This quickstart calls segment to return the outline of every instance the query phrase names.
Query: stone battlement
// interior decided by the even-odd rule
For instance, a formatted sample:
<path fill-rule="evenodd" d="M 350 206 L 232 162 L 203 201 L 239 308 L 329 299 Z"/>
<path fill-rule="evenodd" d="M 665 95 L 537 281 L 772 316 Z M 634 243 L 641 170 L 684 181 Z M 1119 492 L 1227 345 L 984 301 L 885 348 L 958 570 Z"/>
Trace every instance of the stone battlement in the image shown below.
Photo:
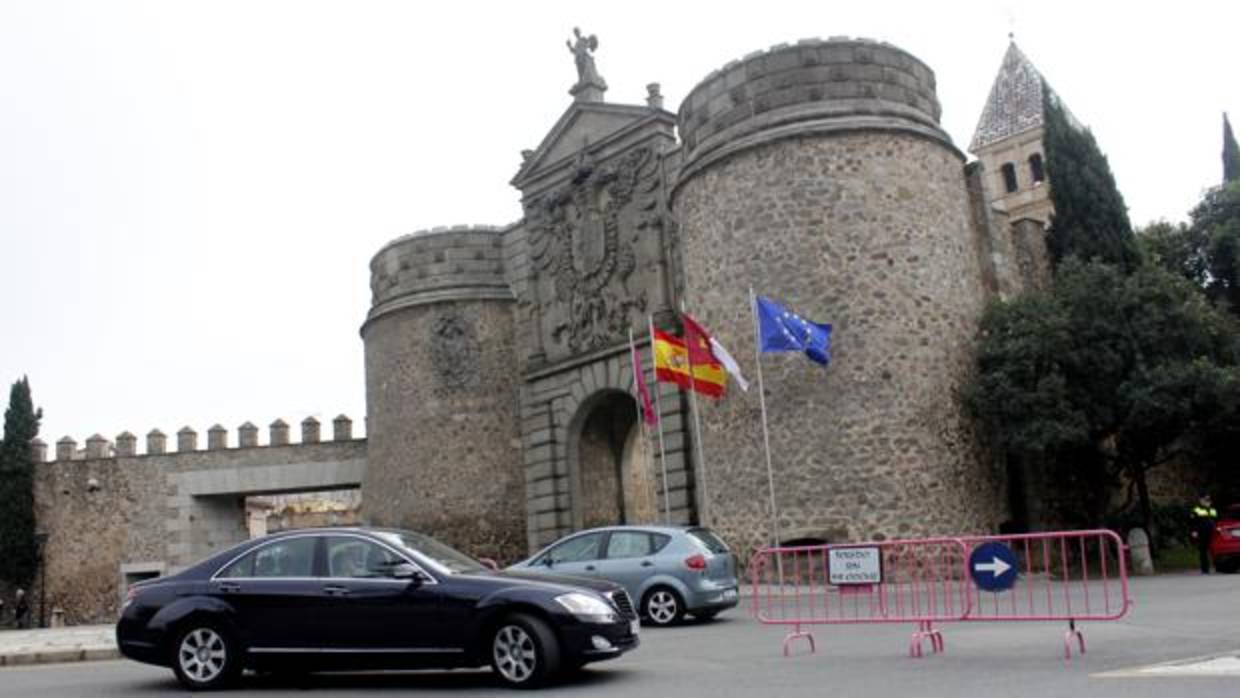
<path fill-rule="evenodd" d="M 682 181 L 707 164 L 742 149 L 777 139 L 830 131 L 881 130 L 910 131 L 951 145 L 950 137 L 938 126 L 941 109 L 936 94 L 934 73 L 926 64 L 897 46 L 872 40 L 835 37 L 828 39 L 804 39 L 794 44 L 779 44 L 728 63 L 694 87 L 679 107 L 678 126 L 685 146 L 685 165 L 681 175 Z"/>
<path fill-rule="evenodd" d="M 414 305 L 450 300 L 489 299 L 512 300 L 513 294 L 505 276 L 503 238 L 508 227 L 477 225 L 438 226 L 401 236 L 390 242 L 377 252 L 370 263 L 371 273 L 372 307 L 366 322 L 389 312 Z"/>
<path fill-rule="evenodd" d="M 78 448 L 78 443 L 71 437 L 66 435 L 56 442 L 53 462 L 123 458 L 181 453 L 200 452 L 197 432 L 187 425 L 176 433 L 175 451 L 168 451 L 167 435 L 157 428 L 148 432 L 145 439 L 145 453 L 138 453 L 138 437 L 127 431 L 117 435 L 114 442 L 97 433 L 86 439 L 83 450 Z M 283 419 L 277 419 L 269 425 L 269 435 L 267 444 L 259 444 L 259 428 L 248 421 L 237 428 L 236 444 L 230 447 L 227 429 L 218 423 L 207 430 L 206 451 L 212 451 L 294 445 L 289 438 L 290 427 Z M 312 416 L 301 421 L 301 445 L 322 443 L 320 421 Z M 338 442 L 355 440 L 352 431 L 352 419 L 342 414 L 332 420 L 332 440 Z M 32 442 L 35 463 L 47 463 L 47 445 L 39 438 Z"/>
<path fill-rule="evenodd" d="M 443 234 L 476 232 L 487 233 L 502 233 L 506 230 L 506 226 L 499 226 L 487 224 L 453 224 L 421 229 L 397 237 L 381 248 L 380 253 L 387 248 L 409 240 Z"/>

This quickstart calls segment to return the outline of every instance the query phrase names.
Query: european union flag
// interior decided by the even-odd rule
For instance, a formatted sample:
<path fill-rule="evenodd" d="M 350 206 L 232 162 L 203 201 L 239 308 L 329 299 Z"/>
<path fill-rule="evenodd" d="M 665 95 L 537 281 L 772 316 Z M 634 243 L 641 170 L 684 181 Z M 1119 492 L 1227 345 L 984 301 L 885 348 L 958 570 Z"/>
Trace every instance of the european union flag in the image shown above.
<path fill-rule="evenodd" d="M 777 303 L 761 296 L 756 298 L 759 327 L 760 351 L 768 352 L 801 351 L 811 360 L 825 366 L 830 362 L 830 341 L 832 325 L 809 321 L 794 313 Z"/>

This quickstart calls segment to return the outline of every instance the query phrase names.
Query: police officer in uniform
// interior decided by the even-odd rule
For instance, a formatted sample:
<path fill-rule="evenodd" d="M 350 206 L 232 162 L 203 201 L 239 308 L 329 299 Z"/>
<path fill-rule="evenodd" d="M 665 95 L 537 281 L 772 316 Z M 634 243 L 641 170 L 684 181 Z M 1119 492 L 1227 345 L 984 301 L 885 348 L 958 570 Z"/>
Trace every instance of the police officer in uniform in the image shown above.
<path fill-rule="evenodd" d="M 1217 511 L 1212 505 L 1210 495 L 1202 495 L 1192 510 L 1193 528 L 1192 536 L 1196 541 L 1199 554 L 1200 567 L 1203 574 L 1209 574 L 1211 566 L 1209 547 L 1215 526 L 1215 522 L 1218 516 Z"/>

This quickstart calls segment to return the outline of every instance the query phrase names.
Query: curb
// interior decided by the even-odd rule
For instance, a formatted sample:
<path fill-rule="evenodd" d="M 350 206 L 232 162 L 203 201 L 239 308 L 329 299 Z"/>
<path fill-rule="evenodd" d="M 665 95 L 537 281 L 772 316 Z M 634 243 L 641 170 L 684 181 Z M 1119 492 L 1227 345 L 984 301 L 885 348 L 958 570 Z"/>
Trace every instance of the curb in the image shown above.
<path fill-rule="evenodd" d="M 91 648 L 75 648 L 51 649 L 20 653 L 0 654 L 0 667 L 19 666 L 27 666 L 39 664 L 61 663 L 108 660 L 122 658 L 119 650 L 115 648 L 99 647 Z"/>

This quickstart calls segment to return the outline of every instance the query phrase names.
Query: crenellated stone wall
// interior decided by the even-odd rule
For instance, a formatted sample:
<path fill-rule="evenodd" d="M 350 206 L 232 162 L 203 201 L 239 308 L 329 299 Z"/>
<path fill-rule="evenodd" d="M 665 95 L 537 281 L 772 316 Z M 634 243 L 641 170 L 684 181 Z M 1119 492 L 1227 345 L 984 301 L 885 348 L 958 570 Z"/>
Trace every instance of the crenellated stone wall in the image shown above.
<path fill-rule="evenodd" d="M 805 39 L 794 45 L 781 44 L 731 62 L 711 74 L 691 90 L 680 107 L 678 124 L 686 153 L 681 179 L 691 176 L 699 169 L 761 141 L 798 134 L 887 129 L 897 120 L 903 132 L 920 134 L 950 144 L 950 140 L 938 124 L 940 110 L 933 73 L 924 63 L 899 48 L 872 40 L 836 37 L 829 40 Z"/>
<path fill-rule="evenodd" d="M 439 227 L 402 236 L 388 243 L 371 260 L 372 308 L 367 317 L 372 320 L 394 310 L 413 305 L 423 305 L 443 300 L 477 299 L 498 300 L 512 300 L 512 292 L 504 275 L 502 227 L 482 225 Z"/>
<path fill-rule="evenodd" d="M 293 444 L 273 439 L 273 445 L 251 445 L 231 448 L 218 444 L 213 450 L 188 449 L 170 453 L 163 452 L 162 431 L 148 433 L 146 454 L 138 454 L 118 445 L 129 441 L 125 433 L 118 437 L 116 447 L 97 434 L 91 453 L 78 451 L 70 437 L 61 438 L 62 452 L 55 461 L 36 463 L 35 498 L 37 527 L 49 535 L 45 550 L 47 607 L 61 607 L 69 624 L 113 621 L 125 586 L 137 574 L 167 574 L 196 561 L 216 550 L 247 539 L 245 496 L 262 494 L 355 488 L 360 484 L 366 465 L 366 441 L 340 430 L 344 439 L 328 442 L 309 441 Z M 247 422 L 238 433 L 238 442 L 249 443 Z M 312 433 L 318 422 L 311 417 L 304 425 Z M 197 433 L 187 427 L 181 431 L 187 436 Z M 279 419 L 272 432 L 280 435 Z M 337 418 L 342 428 L 348 417 Z"/>

